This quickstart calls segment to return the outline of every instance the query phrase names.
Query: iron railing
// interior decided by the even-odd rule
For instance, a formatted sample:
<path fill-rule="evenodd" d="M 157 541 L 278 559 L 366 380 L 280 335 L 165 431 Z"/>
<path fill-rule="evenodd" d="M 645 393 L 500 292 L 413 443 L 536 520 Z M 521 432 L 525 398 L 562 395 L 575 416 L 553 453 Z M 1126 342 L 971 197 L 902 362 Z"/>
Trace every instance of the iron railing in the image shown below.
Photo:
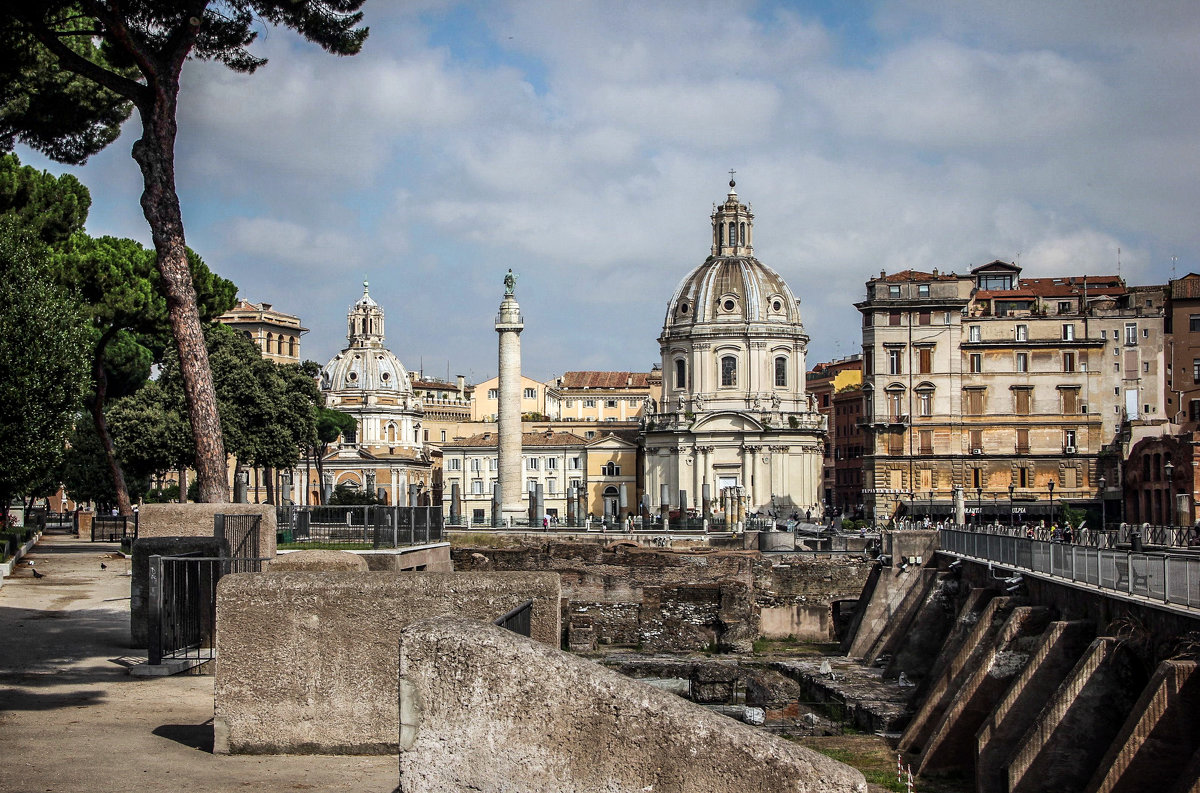
<path fill-rule="evenodd" d="M 236 560 L 229 557 L 177 556 L 151 555 L 149 560 L 148 658 L 149 665 L 159 665 L 168 660 L 189 660 L 201 663 L 215 658 L 216 596 L 217 584 L 221 577 L 243 564 L 258 566 L 266 559 L 248 559 Z"/>
<path fill-rule="evenodd" d="M 260 535 L 261 515 L 253 514 L 216 514 L 214 518 L 214 537 L 228 542 L 230 561 L 229 572 L 261 572 Z"/>
<path fill-rule="evenodd" d="M 442 508 L 429 506 L 406 507 L 379 505 L 349 505 L 345 506 L 277 506 L 277 528 L 279 545 L 286 548 L 366 549 L 373 548 L 396 548 L 442 541 L 444 534 Z"/>
<path fill-rule="evenodd" d="M 1130 544 L 1135 533 L 1144 545 L 1166 548 L 1200 548 L 1200 527 L 1152 526 L 1134 524 L 1122 524 L 1116 528 L 1084 528 L 1072 531 L 1070 543 L 1097 548 L 1115 549 L 1119 546 Z M 1013 526 L 991 523 L 975 527 L 961 527 L 966 531 L 1013 536 L 1052 542 L 1066 542 L 1066 536 L 1062 527 L 1056 532 L 1048 526 Z"/>
<path fill-rule="evenodd" d="M 1200 555 L 1149 554 L 1032 539 L 995 533 L 943 529 L 939 531 L 940 551 L 990 563 L 1014 570 L 1032 573 L 1092 586 L 1118 595 L 1137 596 L 1189 608 L 1200 608 Z"/>
<path fill-rule="evenodd" d="M 533 600 L 530 599 L 494 620 L 494 624 L 522 636 L 531 637 L 531 620 Z"/>
<path fill-rule="evenodd" d="M 138 534 L 138 516 L 135 514 L 130 516 L 118 515 L 96 515 L 93 519 L 91 529 L 91 542 L 117 542 L 127 539 L 136 539 Z"/>

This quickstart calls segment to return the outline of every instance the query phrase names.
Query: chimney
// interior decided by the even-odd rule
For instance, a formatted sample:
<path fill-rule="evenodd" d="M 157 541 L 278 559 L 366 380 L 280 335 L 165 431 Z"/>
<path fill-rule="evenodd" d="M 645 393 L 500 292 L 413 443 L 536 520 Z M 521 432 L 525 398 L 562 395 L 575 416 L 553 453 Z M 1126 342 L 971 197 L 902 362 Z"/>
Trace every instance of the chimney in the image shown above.
<path fill-rule="evenodd" d="M 457 384 L 457 389 L 461 398 L 465 394 L 465 377 L 461 374 L 456 376 Z"/>

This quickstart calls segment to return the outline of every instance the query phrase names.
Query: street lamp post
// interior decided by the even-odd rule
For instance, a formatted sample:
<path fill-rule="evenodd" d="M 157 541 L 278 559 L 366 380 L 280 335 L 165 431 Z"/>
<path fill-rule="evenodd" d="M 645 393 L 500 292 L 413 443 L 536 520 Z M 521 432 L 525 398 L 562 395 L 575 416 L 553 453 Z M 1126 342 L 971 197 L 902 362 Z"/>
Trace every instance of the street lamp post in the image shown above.
<path fill-rule="evenodd" d="M 1054 522 L 1054 496 L 1055 482 L 1052 478 L 1048 483 L 1050 498 L 1050 517 L 1051 525 L 1053 528 Z"/>
<path fill-rule="evenodd" d="M 1174 468 L 1173 463 L 1168 459 L 1164 467 L 1168 486 L 1168 495 L 1167 512 L 1168 518 L 1167 522 L 1168 526 L 1174 526 L 1174 520 L 1173 485 L 1172 479 Z"/>
<path fill-rule="evenodd" d="M 1100 488 L 1100 497 L 1102 513 L 1101 532 L 1106 528 L 1106 498 L 1105 493 L 1106 481 L 1105 477 L 1101 476 L 1098 481 Z"/>
<path fill-rule="evenodd" d="M 982 487 L 977 487 L 977 511 L 975 517 L 976 530 L 979 530 L 981 524 L 982 512 Z"/>
<path fill-rule="evenodd" d="M 931 522 L 933 521 L 932 508 L 933 505 L 934 491 L 932 488 L 929 492 L 929 518 Z"/>
<path fill-rule="evenodd" d="M 1008 488 L 1010 499 L 1010 529 L 1015 528 L 1015 519 L 1013 501 L 1014 501 L 1015 485 L 1011 483 Z"/>

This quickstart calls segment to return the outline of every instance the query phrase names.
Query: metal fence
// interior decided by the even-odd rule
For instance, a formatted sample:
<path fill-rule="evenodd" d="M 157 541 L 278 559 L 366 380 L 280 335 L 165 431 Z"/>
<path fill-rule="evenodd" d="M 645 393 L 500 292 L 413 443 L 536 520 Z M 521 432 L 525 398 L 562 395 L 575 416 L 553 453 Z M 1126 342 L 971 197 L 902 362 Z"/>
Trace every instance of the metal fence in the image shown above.
<path fill-rule="evenodd" d="M 1050 576 L 1089 585 L 1121 595 L 1139 596 L 1171 604 L 1200 609 L 1200 555 L 1149 554 L 1032 539 L 1003 534 L 944 529 L 939 532 L 940 550 L 1021 571 Z"/>
<path fill-rule="evenodd" d="M 260 538 L 261 515 L 249 514 L 216 514 L 214 518 L 214 537 L 228 541 L 230 552 L 230 567 L 228 572 L 261 572 L 260 549 Z"/>
<path fill-rule="evenodd" d="M 278 544 L 286 548 L 319 548 L 342 549 L 396 548 L 442 541 L 444 534 L 442 511 L 440 507 L 425 506 L 407 507 L 380 505 L 350 505 L 346 506 L 283 506 L 276 508 Z"/>
<path fill-rule="evenodd" d="M 127 539 L 136 539 L 138 532 L 138 516 L 135 514 L 130 516 L 116 515 L 97 515 L 93 518 L 91 530 L 91 542 L 117 542 Z"/>
<path fill-rule="evenodd" d="M 533 599 L 526 601 L 495 620 L 494 624 L 525 637 L 531 637 L 531 619 Z"/>
<path fill-rule="evenodd" d="M 1114 549 L 1119 546 L 1132 544 L 1132 535 L 1137 534 L 1144 546 L 1154 546 L 1164 548 L 1185 548 L 1200 549 L 1200 527 L 1150 526 L 1134 524 L 1122 524 L 1118 527 L 1102 529 L 1082 528 L 1072 532 L 1070 542 L 1074 544 L 1101 549 Z M 1047 526 L 1011 526 L 1000 524 L 987 524 L 977 527 L 962 527 L 966 531 L 1012 536 L 1051 542 L 1066 541 L 1062 528 L 1056 532 Z"/>

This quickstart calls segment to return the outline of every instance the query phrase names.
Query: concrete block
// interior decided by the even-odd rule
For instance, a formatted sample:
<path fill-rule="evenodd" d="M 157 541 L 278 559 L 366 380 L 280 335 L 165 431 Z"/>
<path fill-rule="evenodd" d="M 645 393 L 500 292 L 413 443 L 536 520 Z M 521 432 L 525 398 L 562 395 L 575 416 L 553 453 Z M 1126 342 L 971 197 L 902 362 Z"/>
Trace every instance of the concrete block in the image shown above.
<path fill-rule="evenodd" d="M 179 537 L 139 537 L 132 546 L 130 597 L 130 619 L 131 647 L 145 650 L 148 646 L 149 570 L 149 557 L 153 555 L 165 556 L 194 555 L 209 557 L 228 555 L 228 545 L 212 537 L 211 533 L 207 536 Z"/>
<path fill-rule="evenodd" d="M 1161 663 L 1133 709 L 1128 719 L 1099 766 L 1088 789 L 1089 793 L 1137 793 L 1148 790 L 1167 790 L 1188 771 L 1188 762 L 1200 743 L 1200 675 L 1195 661 L 1166 661 Z"/>
<path fill-rule="evenodd" d="M 1058 621 L 1050 624 L 1044 632 L 1029 662 L 998 703 L 989 718 L 979 730 L 976 740 L 976 793 L 1007 793 L 1007 771 L 1010 758 L 1020 738 L 1030 729 L 1040 712 L 1087 649 L 1095 634 L 1093 624 L 1082 621 Z"/>
<path fill-rule="evenodd" d="M 368 568 L 367 560 L 359 555 L 344 551 L 315 549 L 289 552 L 281 554 L 274 559 L 264 564 L 263 571 L 271 573 L 292 571 L 367 572 Z"/>
<path fill-rule="evenodd" d="M 1022 606 L 1012 609 L 1003 626 L 983 641 L 988 642 L 978 665 L 964 669 L 966 676 L 930 737 L 916 765 L 917 773 L 922 774 L 967 771 L 973 772 L 976 746 L 975 735 L 1011 682 L 1023 671 L 1031 656 L 1037 639 L 1049 623 L 1049 612 L 1046 608 Z"/>
<path fill-rule="evenodd" d="M 395 647 L 404 626 L 432 615 L 454 615 L 489 622 L 529 599 L 534 600 L 531 623 L 534 639 L 557 647 L 560 641 L 559 578 L 551 573 L 491 572 L 484 573 L 284 572 L 225 576 L 218 585 L 215 717 L 233 753 L 387 754 L 397 751 L 397 659 Z M 541 671 L 531 667 L 523 671 L 537 676 Z"/>
<path fill-rule="evenodd" d="M 1008 793 L 1037 793 L 1050 790 L 1058 791 L 1083 790 L 1122 726 L 1146 680 L 1137 663 L 1115 638 L 1099 636 L 1092 644 L 1039 714 L 1034 724 L 1018 743 L 1010 762 L 1008 772 Z"/>
<path fill-rule="evenodd" d="M 400 787 L 405 793 L 458 790 L 539 792 L 668 790 L 683 793 L 735 790 L 745 792 L 866 793 L 863 774 L 820 754 L 759 731 L 577 657 L 478 622 L 443 617 L 414 623 L 400 633 L 399 654 L 401 730 Z"/>
<path fill-rule="evenodd" d="M 272 559 L 276 554 L 276 529 L 275 506 L 266 504 L 209 503 L 165 503 L 143 505 L 139 511 L 138 537 L 214 536 L 214 516 L 218 514 L 259 514 L 262 518 L 259 528 L 259 557 Z"/>

